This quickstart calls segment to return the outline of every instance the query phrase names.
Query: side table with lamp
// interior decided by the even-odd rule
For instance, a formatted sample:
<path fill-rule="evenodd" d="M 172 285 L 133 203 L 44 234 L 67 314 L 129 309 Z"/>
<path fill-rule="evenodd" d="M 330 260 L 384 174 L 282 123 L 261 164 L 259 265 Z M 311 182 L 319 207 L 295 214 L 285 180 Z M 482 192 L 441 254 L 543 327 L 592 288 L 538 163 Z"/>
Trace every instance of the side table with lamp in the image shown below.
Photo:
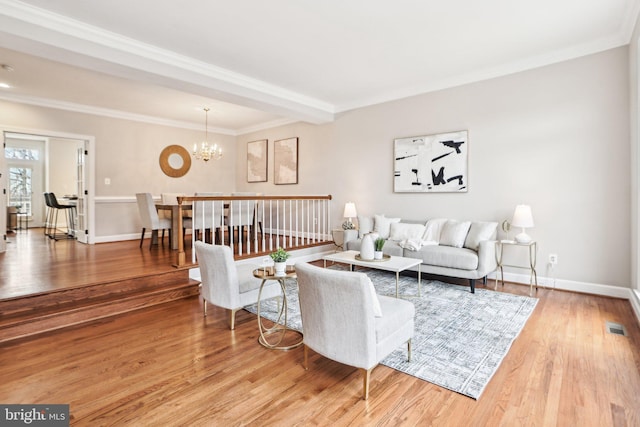
<path fill-rule="evenodd" d="M 347 218 L 342 225 L 342 229 L 332 229 L 332 236 L 334 244 L 338 250 L 345 250 L 343 242 L 355 239 L 358 233 L 352 221 L 352 218 L 357 217 L 357 213 L 355 203 L 351 202 L 346 202 L 344 210 L 343 217 Z M 352 236 L 349 234 L 355 234 Z"/>
<path fill-rule="evenodd" d="M 515 210 L 513 218 L 510 224 L 505 221 L 502 225 L 503 230 L 508 233 L 511 227 L 518 227 L 522 228 L 522 232 L 515 236 L 515 240 L 501 240 L 496 242 L 496 253 L 497 269 L 500 273 L 502 284 L 504 287 L 504 274 L 503 267 L 517 268 L 530 270 L 530 296 L 532 296 L 534 284 L 538 290 L 536 266 L 537 256 L 537 242 L 524 232 L 526 228 L 532 228 L 534 224 L 530 206 L 526 205 L 518 205 Z M 521 247 L 528 248 L 529 266 L 517 265 L 508 265 L 503 263 L 503 251 L 505 247 Z M 497 290 L 498 282 L 498 274 L 496 273 L 495 289 Z"/>

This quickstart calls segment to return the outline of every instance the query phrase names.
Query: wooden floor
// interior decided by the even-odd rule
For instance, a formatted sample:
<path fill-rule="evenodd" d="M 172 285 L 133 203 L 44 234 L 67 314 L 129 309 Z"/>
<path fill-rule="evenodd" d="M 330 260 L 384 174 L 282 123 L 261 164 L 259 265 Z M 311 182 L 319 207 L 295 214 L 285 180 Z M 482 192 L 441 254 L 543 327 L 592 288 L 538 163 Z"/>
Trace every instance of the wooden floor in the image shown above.
<path fill-rule="evenodd" d="M 195 297 L 0 346 L 0 403 L 69 403 L 73 425 L 161 426 L 260 425 L 309 425 L 562 426 L 640 426 L 640 331 L 628 301 L 559 291 L 539 289 L 539 305 L 484 392 L 477 401 L 380 365 L 373 371 L 369 401 L 360 400 L 362 381 L 357 370 L 311 353 L 309 372 L 301 368 L 302 348 L 286 352 L 268 350 L 257 344 L 258 332 L 255 316 L 240 310 L 235 331 L 228 330 L 226 312 L 210 305 L 207 318 L 202 317 L 202 301 Z M 30 270 L 46 286 L 48 276 L 58 281 L 78 281 L 77 274 L 110 274 L 125 246 L 129 256 L 138 255 L 139 268 L 150 268 L 163 251 L 140 251 L 136 244 L 117 246 L 110 255 L 109 244 L 62 249 L 61 241 L 45 250 L 38 248 L 22 265 L 10 248 L 0 259 L 2 289 L 9 282 L 21 286 L 12 274 L 25 278 Z M 625 324 L 629 337 L 605 333 L 605 320 Z M 503 291 L 526 295 L 529 287 L 507 284 Z M 57 272 L 59 262 L 67 272 Z"/>

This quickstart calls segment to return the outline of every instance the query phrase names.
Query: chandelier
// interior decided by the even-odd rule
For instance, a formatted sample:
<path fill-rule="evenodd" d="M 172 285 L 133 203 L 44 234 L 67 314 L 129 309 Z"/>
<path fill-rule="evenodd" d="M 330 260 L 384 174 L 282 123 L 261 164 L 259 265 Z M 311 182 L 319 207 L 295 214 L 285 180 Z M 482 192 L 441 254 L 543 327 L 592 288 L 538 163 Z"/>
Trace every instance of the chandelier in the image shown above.
<path fill-rule="evenodd" d="M 200 160 L 209 161 L 210 159 L 217 160 L 223 157 L 222 148 L 216 144 L 210 145 L 208 141 L 208 116 L 209 108 L 204 108 L 205 114 L 205 139 L 198 148 L 198 143 L 194 144 L 192 155 L 197 159 Z"/>

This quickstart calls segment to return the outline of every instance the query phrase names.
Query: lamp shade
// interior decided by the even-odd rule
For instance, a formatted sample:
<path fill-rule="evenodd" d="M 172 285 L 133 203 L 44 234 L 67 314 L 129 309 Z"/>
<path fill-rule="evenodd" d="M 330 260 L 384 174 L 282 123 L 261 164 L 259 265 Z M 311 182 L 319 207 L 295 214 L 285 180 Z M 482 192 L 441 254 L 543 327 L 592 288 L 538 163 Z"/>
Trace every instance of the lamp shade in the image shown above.
<path fill-rule="evenodd" d="M 348 218 L 353 218 L 357 216 L 356 208 L 354 203 L 352 202 L 347 202 L 345 205 L 343 217 Z"/>
<path fill-rule="evenodd" d="M 517 205 L 515 209 L 511 225 L 515 227 L 530 228 L 534 226 L 534 223 L 532 215 L 531 208 L 529 205 Z"/>

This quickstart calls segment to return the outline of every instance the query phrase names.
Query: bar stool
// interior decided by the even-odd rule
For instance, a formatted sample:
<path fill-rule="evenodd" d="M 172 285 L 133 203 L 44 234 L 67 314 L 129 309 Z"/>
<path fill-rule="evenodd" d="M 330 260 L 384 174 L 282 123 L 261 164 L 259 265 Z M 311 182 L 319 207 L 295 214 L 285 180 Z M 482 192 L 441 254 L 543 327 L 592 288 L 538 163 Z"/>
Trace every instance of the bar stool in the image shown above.
<path fill-rule="evenodd" d="M 61 205 L 57 200 L 55 194 L 51 192 L 48 196 L 52 213 L 52 222 L 50 225 L 50 231 L 52 231 L 49 235 L 49 237 L 57 241 L 59 238 L 60 234 L 56 233 L 57 228 L 58 214 L 60 210 L 64 211 L 66 217 L 67 227 L 67 231 L 64 235 L 64 238 L 73 238 L 75 237 L 71 234 L 73 217 L 74 217 L 75 206 L 71 205 Z"/>

